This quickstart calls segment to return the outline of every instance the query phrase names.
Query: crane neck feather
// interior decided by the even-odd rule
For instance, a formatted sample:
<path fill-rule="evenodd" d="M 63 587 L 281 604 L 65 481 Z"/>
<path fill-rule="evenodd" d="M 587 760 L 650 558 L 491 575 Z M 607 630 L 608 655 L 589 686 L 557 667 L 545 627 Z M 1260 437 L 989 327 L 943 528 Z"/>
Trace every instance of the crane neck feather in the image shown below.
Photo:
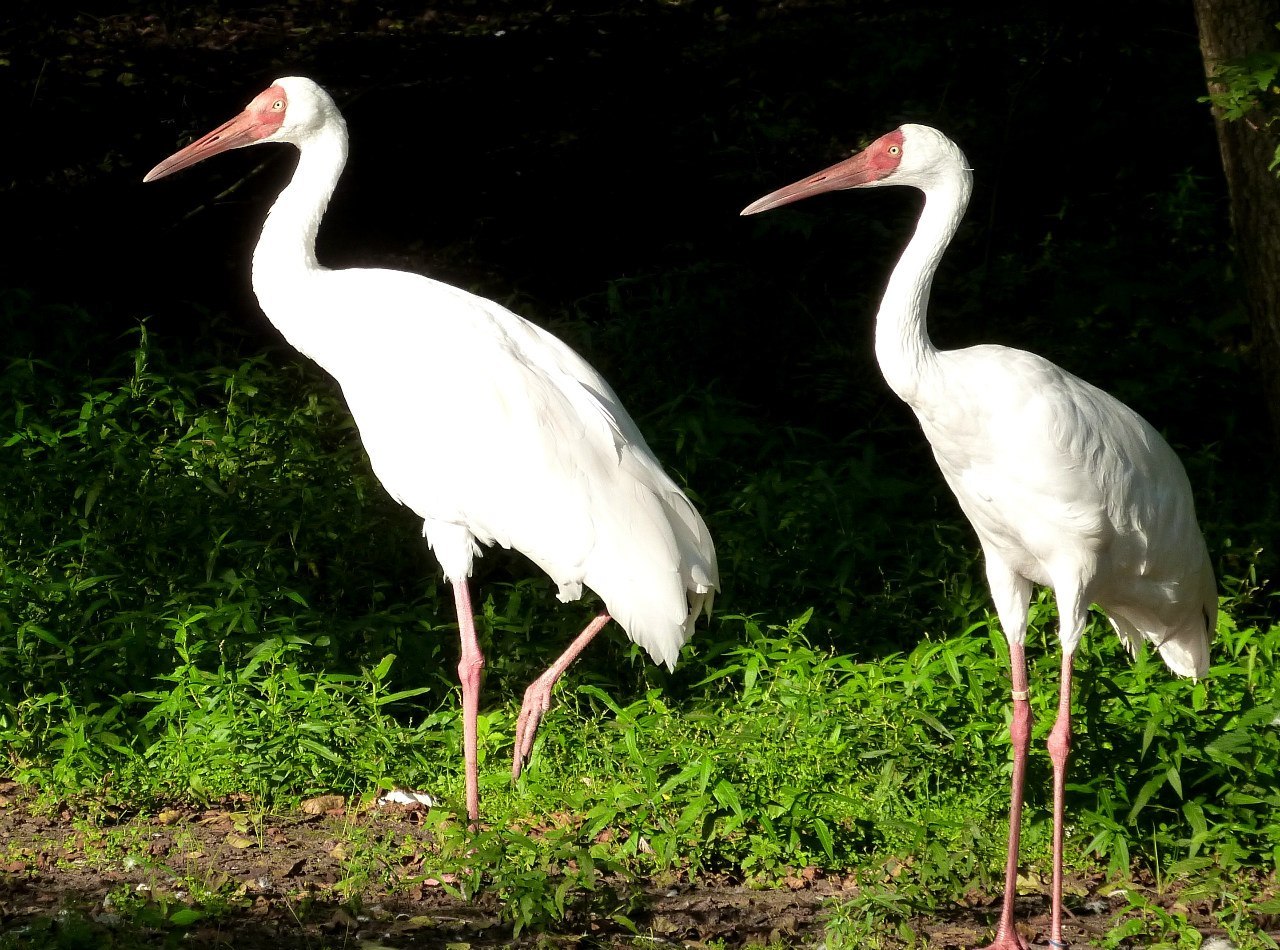
<path fill-rule="evenodd" d="M 335 110 L 321 127 L 295 143 L 300 151 L 299 162 L 289 183 L 282 191 L 268 214 L 253 256 L 253 286 L 268 316 L 276 319 L 263 296 L 283 282 L 299 280 L 301 274 L 321 270 L 314 252 L 319 226 L 347 159 L 348 141 L 345 122 Z"/>
<path fill-rule="evenodd" d="M 344 121 L 335 109 L 320 128 L 295 141 L 301 155 L 289 184 L 283 189 L 270 211 L 253 254 L 252 285 L 262 311 L 292 346 L 328 368 L 335 328 L 328 326 L 334 315 L 325 305 L 319 279 L 325 270 L 317 261 L 315 248 L 319 225 L 347 159 L 347 135 Z"/>
<path fill-rule="evenodd" d="M 928 184 L 920 186 L 925 196 L 925 202 L 912 237 L 891 274 L 877 315 L 875 344 L 877 359 L 886 380 L 896 394 L 910 405 L 916 405 L 921 377 L 930 371 L 938 352 L 928 335 L 927 312 L 932 281 L 943 254 L 962 219 L 971 192 L 972 176 L 961 160 L 940 172 Z"/>

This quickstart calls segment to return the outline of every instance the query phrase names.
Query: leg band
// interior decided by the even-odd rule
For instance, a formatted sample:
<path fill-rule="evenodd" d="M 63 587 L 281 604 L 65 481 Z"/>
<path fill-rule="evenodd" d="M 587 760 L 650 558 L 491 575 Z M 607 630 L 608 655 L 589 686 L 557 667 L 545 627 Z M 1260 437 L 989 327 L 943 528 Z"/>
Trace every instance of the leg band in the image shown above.
<path fill-rule="evenodd" d="M 1011 690 L 1011 698 L 1016 701 L 1027 701 L 1029 697 L 1029 693 L 1024 690 Z"/>

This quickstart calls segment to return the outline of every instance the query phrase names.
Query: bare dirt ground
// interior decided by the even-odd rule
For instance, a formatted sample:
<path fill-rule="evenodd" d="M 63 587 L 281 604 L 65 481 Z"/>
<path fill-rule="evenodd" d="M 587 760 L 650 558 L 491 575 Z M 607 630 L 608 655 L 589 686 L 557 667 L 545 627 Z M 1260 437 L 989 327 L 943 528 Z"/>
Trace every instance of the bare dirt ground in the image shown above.
<path fill-rule="evenodd" d="M 383 865 L 358 882 L 348 877 L 356 841 L 424 839 L 420 811 L 403 805 L 352 812 L 337 795 L 315 800 L 314 813 L 246 821 L 247 801 L 229 801 L 205 810 L 171 809 L 149 816 L 85 819 L 72 804 L 53 811 L 38 807 L 33 791 L 9 782 L 0 786 L 0 946 L 150 947 L 173 946 L 257 948 L 388 947 L 400 948 L 571 947 L 702 947 L 717 941 L 728 947 L 763 945 L 779 940 L 793 946 L 821 946 L 830 905 L 855 893 L 852 880 L 803 870 L 773 888 L 753 888 L 726 878 L 652 880 L 645 885 L 609 880 L 549 930 L 515 936 L 497 896 L 489 891 L 465 901 L 424 874 L 421 851 L 398 849 L 399 865 Z M 976 894 L 942 914 L 907 924 L 924 945 L 937 948 L 976 947 L 990 939 L 998 895 Z M 1100 946 L 1129 904 L 1100 881 L 1069 881 L 1072 912 L 1067 926 L 1071 947 Z M 1203 935 L 1222 934 L 1210 900 L 1181 904 L 1177 894 L 1147 893 L 1148 901 L 1169 911 L 1184 913 Z M 1020 902 L 1021 930 L 1037 947 L 1046 939 L 1047 902 L 1039 884 L 1030 881 Z M 223 896 L 222 910 L 188 921 L 196 886 Z M 623 910 L 637 929 L 634 933 L 611 915 L 610 909 Z M 886 924 L 886 945 L 894 946 L 905 934 Z M 1148 936 L 1120 946 L 1149 946 Z"/>

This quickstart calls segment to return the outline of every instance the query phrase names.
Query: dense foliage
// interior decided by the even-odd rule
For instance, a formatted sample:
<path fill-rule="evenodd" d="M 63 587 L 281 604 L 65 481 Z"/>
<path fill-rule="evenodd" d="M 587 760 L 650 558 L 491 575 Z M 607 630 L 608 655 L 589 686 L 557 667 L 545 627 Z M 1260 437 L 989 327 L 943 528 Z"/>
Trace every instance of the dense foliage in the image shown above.
<path fill-rule="evenodd" d="M 96 788 L 101 804 L 135 809 L 250 790 L 264 805 L 333 789 L 362 795 L 393 783 L 426 788 L 452 804 L 461 791 L 451 598 L 415 538 L 416 520 L 380 493 L 329 380 L 287 354 L 235 358 L 229 328 L 215 324 L 200 347 L 170 351 L 143 326 L 113 342 L 114 356 L 74 354 L 90 316 L 9 294 L 4 303 L 31 326 L 62 325 L 69 371 L 34 359 L 12 360 L 3 377 L 4 576 L 1 732 L 15 773 L 57 794 Z M 491 658 L 482 723 L 483 795 L 490 815 L 570 814 L 554 848 L 525 855 L 535 868 L 584 850 L 606 830 L 616 846 L 596 849 L 607 866 L 670 867 L 772 878 L 798 866 L 876 869 L 904 859 L 915 868 L 909 907 L 946 888 L 995 883 L 1007 768 L 1005 651 L 966 528 L 942 499 L 922 518 L 919 499 L 936 496 L 933 471 L 875 446 L 912 442 L 899 431 L 862 431 L 833 443 L 811 430 L 763 429 L 741 404 L 689 395 L 644 420 L 675 470 L 695 475 L 730 579 L 721 610 L 673 676 L 655 669 L 617 635 L 597 645 L 566 682 L 523 781 L 510 788 L 507 761 L 520 687 L 588 615 L 588 608 L 558 606 L 548 583 L 513 555 L 486 556 L 481 584 L 485 649 Z M 1273 867 L 1280 856 L 1276 666 L 1280 637 L 1252 575 L 1252 549 L 1226 548 L 1225 604 L 1213 671 L 1199 684 L 1174 680 L 1148 655 L 1131 664 L 1104 627 L 1087 640 L 1077 697 L 1080 735 L 1070 791 L 1077 846 L 1123 877 L 1136 862 L 1203 877 Z M 1037 737 L 1052 723 L 1056 666 L 1051 597 L 1034 602 Z M 1030 854 L 1048 851 L 1046 761 L 1040 760 L 1031 783 Z M 443 870 L 478 872 L 473 850 L 439 854 Z M 485 839 L 503 858 L 522 840 L 493 831 Z"/>

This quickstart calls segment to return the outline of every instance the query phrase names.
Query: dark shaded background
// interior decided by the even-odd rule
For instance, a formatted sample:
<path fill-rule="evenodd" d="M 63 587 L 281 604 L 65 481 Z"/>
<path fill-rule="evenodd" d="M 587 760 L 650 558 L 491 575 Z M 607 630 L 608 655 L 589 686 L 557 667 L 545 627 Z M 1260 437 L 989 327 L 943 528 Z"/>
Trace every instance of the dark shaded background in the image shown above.
<path fill-rule="evenodd" d="M 17 4 L 1 29 L 6 127 L 0 215 L 10 236 L 0 284 L 85 308 L 105 341 L 146 317 L 155 333 L 177 340 L 219 314 L 246 330 L 246 350 L 279 343 L 248 291 L 248 260 L 263 214 L 294 164 L 290 148 L 248 149 L 144 188 L 140 178 L 155 162 L 232 115 L 277 75 L 307 74 L 329 88 L 345 111 L 352 135 L 351 161 L 321 232 L 320 259 L 331 266 L 373 264 L 418 270 L 492 297 L 568 336 L 615 384 L 638 417 L 676 394 L 710 391 L 744 402 L 759 419 L 844 434 L 873 420 L 915 424 L 881 382 L 870 348 L 873 307 L 913 219 L 919 196 L 899 189 L 827 199 L 746 221 L 737 212 L 755 197 L 821 167 L 905 120 L 937 124 L 964 147 L 977 173 L 969 217 L 942 266 L 932 306 L 932 331 L 941 346 L 992 340 L 1034 349 L 1129 401 L 1191 459 L 1193 483 L 1216 494 L 1220 511 L 1203 513 L 1213 547 L 1215 523 L 1240 524 L 1250 490 L 1232 491 L 1227 475 L 1261 465 L 1259 412 L 1239 352 L 1247 336 L 1231 281 L 1225 200 L 1190 5 L 1163 1 L 1117 17 L 1112 4 L 778 3 L 381 3 L 116 3 Z M 66 354 L 65 327 L 47 326 L 33 337 L 47 359 Z M 922 439 L 903 464 L 931 465 Z"/>

